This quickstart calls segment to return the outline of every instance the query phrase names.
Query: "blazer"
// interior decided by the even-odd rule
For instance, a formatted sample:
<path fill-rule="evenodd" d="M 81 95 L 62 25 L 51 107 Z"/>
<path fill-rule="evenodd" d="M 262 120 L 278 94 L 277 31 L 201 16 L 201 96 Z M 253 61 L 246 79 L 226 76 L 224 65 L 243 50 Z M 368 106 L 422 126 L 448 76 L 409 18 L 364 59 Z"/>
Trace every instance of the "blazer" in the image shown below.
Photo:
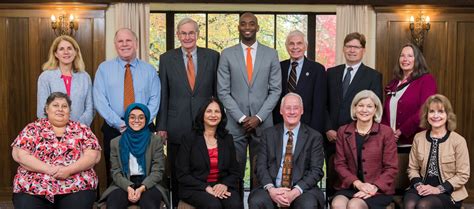
<path fill-rule="evenodd" d="M 163 151 L 163 143 L 161 138 L 152 134 L 150 142 L 148 146 L 145 154 L 146 166 L 146 177 L 142 183 L 148 189 L 155 187 L 162 193 L 163 201 L 169 208 L 168 194 L 167 190 L 161 185 L 165 167 L 165 161 Z M 122 165 L 120 159 L 119 142 L 121 135 L 111 140 L 110 146 L 111 150 L 110 154 L 111 168 L 111 173 L 113 180 L 112 184 L 105 190 L 101 197 L 99 201 L 101 203 L 105 202 L 106 198 L 113 190 L 117 189 L 121 189 L 127 192 L 127 187 L 134 184 L 130 180 L 130 176 L 125 176 L 122 172 Z"/>
<path fill-rule="evenodd" d="M 400 129 L 401 133 L 402 133 L 398 141 L 402 144 L 412 144 L 413 138 L 416 133 L 422 130 L 419 126 L 420 121 L 420 117 L 419 115 L 421 107 L 429 96 L 436 94 L 437 90 L 437 86 L 434 77 L 430 74 L 425 74 L 413 81 L 412 81 L 398 101 L 397 106 L 396 129 Z M 383 114 L 381 123 L 390 126 L 390 102 L 392 95 L 388 92 L 395 92 L 399 81 L 398 79 L 394 79 L 389 83 L 385 89 L 386 97 L 384 105 Z"/>
<path fill-rule="evenodd" d="M 327 72 L 328 82 L 327 91 L 328 89 L 328 114 L 326 126 L 326 131 L 331 130 L 337 130 L 341 126 L 349 123 L 353 121 L 350 115 L 350 106 L 355 95 L 363 90 L 372 90 L 382 101 L 382 74 L 379 72 L 367 66 L 362 63 L 359 68 L 348 88 L 344 99 L 342 95 L 342 81 L 345 68 L 345 63 L 332 68 L 329 68 Z"/>
<path fill-rule="evenodd" d="M 88 126 L 91 124 L 94 117 L 93 101 L 92 96 L 92 82 L 89 73 L 80 71 L 82 72 L 72 72 L 71 94 L 70 97 L 72 103 L 71 106 L 71 120 L 80 122 Z M 54 70 L 47 70 L 41 73 L 38 79 L 37 100 L 37 118 L 46 118 L 44 110 L 46 101 L 50 94 L 54 92 L 60 92 L 67 93 L 65 84 L 61 76 L 61 72 L 59 68 Z"/>
<path fill-rule="evenodd" d="M 191 196 L 194 191 L 205 191 L 205 188 L 211 184 L 206 181 L 210 171 L 210 161 L 208 151 L 204 137 L 193 132 L 192 132 L 184 136 L 187 139 L 183 139 L 177 155 L 176 165 L 176 174 L 179 185 L 179 196 L 182 198 L 187 198 Z M 240 173 L 238 164 L 237 163 L 235 150 L 232 135 L 228 134 L 222 137 L 218 137 L 217 143 L 218 145 L 218 165 L 219 173 L 218 182 L 227 186 L 228 188 L 236 190 Z"/>
<path fill-rule="evenodd" d="M 469 155 L 466 140 L 462 136 L 455 132 L 450 132 L 448 139 L 444 142 L 439 144 L 438 163 L 440 171 L 442 184 L 444 185 L 449 184 L 444 188 L 451 188 L 453 189 L 449 192 L 453 200 L 458 201 L 462 200 L 468 197 L 468 194 L 465 185 L 469 179 L 470 175 L 470 168 Z M 417 182 L 421 182 L 425 177 L 431 148 L 431 144 L 427 139 L 427 131 L 423 131 L 415 135 L 412 148 L 410 152 L 408 169 L 407 170 L 408 176 L 412 183 L 412 185 Z"/>
<path fill-rule="evenodd" d="M 321 133 L 325 132 L 326 111 L 327 85 L 327 80 L 324 66 L 319 63 L 310 60 L 305 57 L 303 63 L 300 76 L 298 80 L 295 93 L 301 96 L 303 101 L 304 112 L 301 118 L 301 121 Z M 281 98 L 288 93 L 288 81 L 290 64 L 290 59 L 280 62 L 282 78 L 282 93 L 279 102 L 273 111 L 274 125 L 283 122 L 280 112 L 280 106 Z"/>
<path fill-rule="evenodd" d="M 364 177 L 364 182 L 370 183 L 375 185 L 380 189 L 376 192 L 379 193 L 390 195 L 395 193 L 395 178 L 398 171 L 398 166 L 397 147 L 395 137 L 391 128 L 387 126 L 374 122 L 369 134 L 362 147 L 362 166 Z M 334 166 L 340 181 L 336 184 L 335 189 L 338 190 L 352 188 L 352 184 L 357 178 L 358 163 L 355 127 L 356 121 L 338 128 L 338 140 L 336 140 L 336 155 L 334 159 Z"/>
<path fill-rule="evenodd" d="M 261 125 L 256 129 L 257 133 L 265 128 L 273 125 L 272 111 L 277 103 L 281 93 L 281 70 L 276 50 L 259 43 L 258 44 L 254 65 L 251 84 L 248 83 L 247 71 L 244 58 L 243 49 L 240 43 L 236 45 L 225 49 L 221 54 L 217 75 L 217 93 L 225 108 L 228 120 L 227 124 L 227 128 L 232 135 L 244 135 L 245 131 L 238 123 L 239 119 L 244 116 L 251 116 L 258 115 L 263 121 Z"/>
<path fill-rule="evenodd" d="M 300 123 L 300 127 L 295 146 L 292 162 L 293 162 L 292 177 L 293 186 L 298 185 L 303 191 L 312 193 L 317 196 L 320 204 L 323 205 L 324 197 L 322 193 L 318 188 L 317 184 L 322 178 L 324 174 L 323 170 L 324 154 L 322 143 L 322 135 L 318 132 L 303 123 Z M 262 135 L 260 151 L 257 155 L 256 170 L 256 174 L 259 184 L 262 186 L 269 184 L 275 185 L 275 181 L 280 167 L 283 154 L 283 130 L 284 132 L 283 122 L 272 127 L 265 129 Z"/>
<path fill-rule="evenodd" d="M 160 110 L 158 116 L 157 131 L 167 131 L 169 142 L 177 144 L 184 134 L 192 130 L 194 120 L 197 115 L 199 110 L 211 97 L 216 96 L 216 73 L 218 64 L 219 56 L 218 52 L 205 48 L 197 47 L 197 72 L 194 90 L 190 88 L 186 72 L 182 49 L 178 48 L 170 50 L 160 56 L 159 71 L 159 75 L 161 82 L 161 97 Z"/>

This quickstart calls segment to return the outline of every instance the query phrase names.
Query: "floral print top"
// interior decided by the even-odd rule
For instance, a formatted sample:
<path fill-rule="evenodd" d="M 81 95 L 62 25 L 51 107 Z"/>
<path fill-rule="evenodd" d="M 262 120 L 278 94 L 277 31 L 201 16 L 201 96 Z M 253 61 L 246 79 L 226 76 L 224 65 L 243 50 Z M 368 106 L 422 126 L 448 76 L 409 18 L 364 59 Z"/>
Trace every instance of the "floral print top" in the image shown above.
<path fill-rule="evenodd" d="M 49 165 L 58 166 L 68 166 L 79 160 L 84 150 L 90 149 L 95 150 L 102 150 L 96 137 L 92 132 L 90 128 L 78 122 L 70 121 L 66 126 L 66 130 L 63 137 L 56 137 L 51 124 L 45 117 L 27 125 L 19 134 L 11 145 L 29 152 L 33 156 Z M 26 193 L 34 195 L 44 195 L 49 201 L 54 202 L 54 195 L 73 193 L 78 191 L 96 189 L 98 184 L 98 178 L 95 172 L 92 168 L 72 175 L 63 180 L 55 179 L 53 176 L 43 173 L 29 171 L 20 165 L 14 178 L 13 185 L 13 193 Z"/>

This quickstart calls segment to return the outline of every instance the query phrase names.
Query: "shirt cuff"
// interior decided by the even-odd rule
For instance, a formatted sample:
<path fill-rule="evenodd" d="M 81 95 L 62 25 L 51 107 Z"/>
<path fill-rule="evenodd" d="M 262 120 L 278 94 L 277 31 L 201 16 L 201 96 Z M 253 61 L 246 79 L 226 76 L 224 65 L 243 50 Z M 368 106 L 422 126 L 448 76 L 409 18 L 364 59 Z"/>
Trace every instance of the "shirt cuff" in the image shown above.
<path fill-rule="evenodd" d="M 238 121 L 240 125 L 247 116 L 243 115 L 245 116 L 242 116 Z"/>
<path fill-rule="evenodd" d="M 261 124 L 263 121 L 260 116 L 256 115 L 256 116 L 260 121 Z"/>
<path fill-rule="evenodd" d="M 266 184 L 263 188 L 268 191 L 268 189 L 275 187 L 274 186 L 274 184 L 270 183 L 268 184 Z"/>
<path fill-rule="evenodd" d="M 294 186 L 294 188 L 298 189 L 300 192 L 300 194 L 303 194 L 303 191 L 299 185 L 295 185 L 297 186 Z"/>
<path fill-rule="evenodd" d="M 444 193 L 451 194 L 454 190 L 453 186 L 452 185 L 449 181 L 446 181 L 442 184 L 438 186 L 442 186 L 445 190 Z"/>

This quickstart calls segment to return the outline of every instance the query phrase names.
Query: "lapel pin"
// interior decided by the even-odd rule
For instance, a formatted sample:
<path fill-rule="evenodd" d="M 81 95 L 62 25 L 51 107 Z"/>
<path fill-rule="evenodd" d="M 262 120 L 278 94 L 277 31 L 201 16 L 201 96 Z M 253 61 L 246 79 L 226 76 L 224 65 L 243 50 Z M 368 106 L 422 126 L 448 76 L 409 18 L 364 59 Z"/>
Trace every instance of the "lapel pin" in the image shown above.
<path fill-rule="evenodd" d="M 308 72 L 306 72 L 306 76 L 309 76 L 310 73 Z"/>

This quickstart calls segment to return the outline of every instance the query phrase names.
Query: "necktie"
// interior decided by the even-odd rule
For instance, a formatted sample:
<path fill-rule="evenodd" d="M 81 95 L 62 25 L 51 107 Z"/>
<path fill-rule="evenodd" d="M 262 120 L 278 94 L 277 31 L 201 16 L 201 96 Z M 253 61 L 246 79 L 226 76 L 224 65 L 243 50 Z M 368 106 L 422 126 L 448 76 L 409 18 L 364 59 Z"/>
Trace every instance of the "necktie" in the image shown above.
<path fill-rule="evenodd" d="M 191 90 L 194 90 L 195 80 L 195 69 L 191 53 L 188 52 L 187 55 L 187 76 L 189 84 L 191 88 Z"/>
<path fill-rule="evenodd" d="M 352 67 L 348 67 L 347 70 L 346 75 L 344 77 L 342 85 L 343 89 L 343 99 L 345 96 L 347 91 L 350 84 L 351 76 L 351 72 L 353 69 Z"/>
<path fill-rule="evenodd" d="M 251 52 L 252 48 L 250 47 L 248 47 L 247 50 L 246 62 L 247 64 L 247 69 L 248 81 L 250 85 L 251 83 L 253 68 L 252 57 Z"/>
<path fill-rule="evenodd" d="M 292 161 L 293 141 L 293 133 L 292 131 L 288 131 L 287 133 L 288 135 L 288 139 L 287 143 L 286 148 L 283 165 L 282 175 L 282 179 L 281 184 L 282 187 L 291 188 L 292 168 Z"/>
<path fill-rule="evenodd" d="M 291 70 L 289 75 L 288 84 L 288 91 L 290 92 L 294 92 L 296 91 L 297 79 L 296 66 L 297 68 L 298 64 L 297 62 L 292 62 L 291 65 Z"/>
<path fill-rule="evenodd" d="M 133 83 L 132 74 L 130 68 L 130 64 L 126 64 L 125 67 L 124 86 L 124 108 L 125 110 L 128 106 L 129 105 L 135 101 Z"/>

